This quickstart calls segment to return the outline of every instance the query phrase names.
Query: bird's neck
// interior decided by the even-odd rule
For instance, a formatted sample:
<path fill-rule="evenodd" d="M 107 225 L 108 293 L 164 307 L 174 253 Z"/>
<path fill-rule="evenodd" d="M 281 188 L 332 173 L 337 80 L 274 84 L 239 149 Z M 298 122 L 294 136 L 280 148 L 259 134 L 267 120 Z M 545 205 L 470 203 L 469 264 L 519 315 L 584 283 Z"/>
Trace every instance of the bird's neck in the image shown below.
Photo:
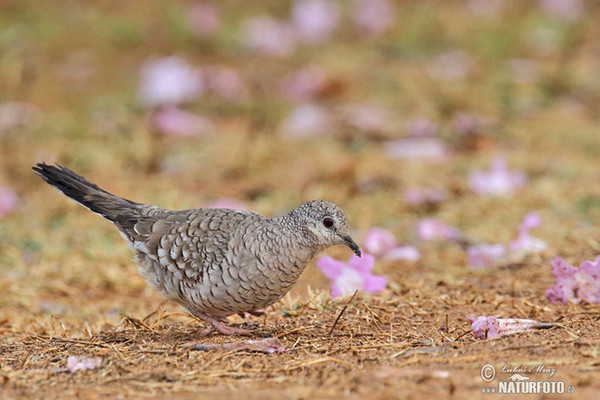
<path fill-rule="evenodd" d="M 288 257 L 294 260 L 294 263 L 304 267 L 315 255 L 327 247 L 318 245 L 313 233 L 303 224 L 298 222 L 297 216 L 293 215 L 293 211 L 289 213 L 272 220 L 275 224 L 279 226 L 278 233 L 278 237 L 273 237 L 274 242 L 284 243 L 284 251 L 289 251 Z"/>

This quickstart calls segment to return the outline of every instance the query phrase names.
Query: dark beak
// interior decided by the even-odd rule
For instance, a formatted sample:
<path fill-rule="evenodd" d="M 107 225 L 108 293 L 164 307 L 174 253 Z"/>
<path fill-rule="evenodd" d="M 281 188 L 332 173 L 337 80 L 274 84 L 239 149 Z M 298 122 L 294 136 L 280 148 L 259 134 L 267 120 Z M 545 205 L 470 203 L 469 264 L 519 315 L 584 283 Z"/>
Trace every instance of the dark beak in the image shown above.
<path fill-rule="evenodd" d="M 344 244 L 350 248 L 358 257 L 361 257 L 361 251 L 359 247 L 349 235 L 340 235 L 341 238 Z"/>

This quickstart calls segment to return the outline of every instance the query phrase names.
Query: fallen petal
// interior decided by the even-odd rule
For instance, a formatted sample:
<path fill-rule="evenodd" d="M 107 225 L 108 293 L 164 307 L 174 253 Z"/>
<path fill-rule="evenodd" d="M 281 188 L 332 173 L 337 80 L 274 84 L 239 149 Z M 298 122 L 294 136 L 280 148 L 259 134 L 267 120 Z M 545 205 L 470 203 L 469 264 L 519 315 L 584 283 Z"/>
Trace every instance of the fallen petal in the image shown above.
<path fill-rule="evenodd" d="M 549 15 L 558 19 L 567 20 L 571 20 L 575 19 L 581 15 L 584 11 L 585 7 L 585 2 L 582 0 L 541 0 L 540 3 L 542 10 Z"/>
<path fill-rule="evenodd" d="M 551 262 L 552 271 L 555 278 L 558 282 L 565 280 L 572 277 L 578 270 L 576 267 L 566 262 L 565 260 L 558 256 L 556 256 Z"/>
<path fill-rule="evenodd" d="M 20 128 L 34 122 L 39 113 L 39 111 L 33 104 L 17 102 L 9 102 L 0 104 L 0 139 L 4 132 L 16 128 Z"/>
<path fill-rule="evenodd" d="M 388 142 L 384 144 L 384 152 L 388 157 L 396 159 L 422 159 L 434 162 L 442 162 L 446 160 L 450 153 L 445 144 L 439 139 L 425 137 L 427 138 L 412 138 L 400 139 Z"/>
<path fill-rule="evenodd" d="M 174 107 L 170 107 L 158 111 L 154 114 L 151 122 L 154 129 L 167 136 L 176 137 L 198 137 L 210 135 L 214 130 L 214 125 L 210 120 L 202 116 L 185 111 L 180 110 Z"/>
<path fill-rule="evenodd" d="M 346 266 L 343 262 L 336 259 L 330 256 L 323 256 L 316 261 L 316 264 L 319 268 L 330 280 L 334 280 L 338 279 L 341 275 Z"/>
<path fill-rule="evenodd" d="M 478 170 L 472 171 L 469 177 L 471 190 L 477 194 L 481 195 L 496 196 L 510 196 L 518 189 L 524 186 L 527 181 L 527 177 L 525 173 L 521 171 L 512 171 L 508 169 L 506 159 L 503 155 L 498 155 L 493 159 L 489 170 Z"/>
<path fill-rule="evenodd" d="M 103 363 L 101 358 L 96 359 L 92 358 L 80 358 L 76 356 L 69 356 L 67 360 L 67 370 L 73 373 L 79 370 L 93 369 L 99 366 Z"/>
<path fill-rule="evenodd" d="M 286 57 L 292 54 L 296 48 L 298 39 L 295 28 L 290 24 L 286 22 L 280 21 L 269 16 L 264 15 L 247 19 L 244 23 L 242 37 L 242 39 L 247 47 L 254 50 L 269 56 L 280 58 Z"/>
<path fill-rule="evenodd" d="M 384 254 L 383 259 L 388 261 L 395 260 L 402 260 L 411 261 L 415 262 L 420 260 L 421 256 L 419 251 L 416 247 L 412 246 L 402 246 L 391 249 Z"/>
<path fill-rule="evenodd" d="M 364 234 L 362 242 L 364 251 L 379 257 L 388 251 L 395 247 L 396 247 L 397 243 L 393 233 L 386 229 L 380 228 L 375 227 L 368 230 Z"/>
<path fill-rule="evenodd" d="M 221 22 L 221 17 L 219 11 L 214 4 L 202 1 L 193 4 L 188 11 L 188 19 L 191 29 L 198 37 L 203 38 L 211 37 L 217 34 L 220 28 Z"/>
<path fill-rule="evenodd" d="M 598 256 L 595 261 L 596 262 L 588 261 L 584 261 L 584 262 L 580 264 L 580 271 L 582 271 L 595 278 L 596 279 L 600 279 L 600 256 Z"/>
<path fill-rule="evenodd" d="M 486 243 L 472 246 L 467 249 L 469 265 L 474 268 L 485 268 L 492 267 L 503 261 L 507 253 L 503 244 L 484 244 Z"/>
<path fill-rule="evenodd" d="M 557 325 L 554 323 L 545 323 L 534 320 L 528 319 L 498 319 L 498 336 L 505 336 L 526 331 L 537 329 L 548 329 Z"/>
<path fill-rule="evenodd" d="M 322 42 L 328 39 L 338 23 L 340 14 L 337 2 L 329 0 L 295 0 L 291 12 L 291 16 L 292 22 L 296 29 L 299 39 L 305 42 L 313 44 Z"/>
<path fill-rule="evenodd" d="M 416 229 L 418 235 L 421 240 L 429 241 L 430 240 L 440 239 L 455 240 L 460 238 L 461 234 L 459 230 L 446 224 L 441 220 L 434 218 L 424 218 L 418 222 Z"/>
<path fill-rule="evenodd" d="M 408 128 L 408 133 L 410 137 L 417 138 L 430 137 L 435 135 L 437 131 L 437 125 L 429 119 L 425 118 L 419 118 L 412 120 Z"/>
<path fill-rule="evenodd" d="M 392 3 L 387 0 L 355 0 L 355 7 L 353 14 L 354 23 L 359 30 L 369 36 L 378 36 L 389 30 L 393 25 L 396 20 L 395 15 L 395 9 Z"/>
<path fill-rule="evenodd" d="M 404 195 L 404 199 L 407 204 L 413 206 L 425 205 L 429 206 L 433 206 L 441 203 L 446 200 L 447 196 L 447 191 L 442 188 L 429 188 L 425 189 L 411 188 L 405 191 Z"/>
<path fill-rule="evenodd" d="M 506 336 L 536 329 L 548 329 L 557 325 L 554 323 L 545 323 L 529 319 L 507 319 L 497 318 L 493 316 L 480 316 L 476 318 L 472 317 L 466 317 L 471 323 L 471 325 L 475 339 L 489 339 L 501 336 Z"/>
<path fill-rule="evenodd" d="M 245 340 L 221 344 L 197 344 L 191 347 L 191 350 L 202 351 L 222 351 L 226 352 L 233 351 L 244 351 L 266 353 L 270 354 L 277 353 L 282 353 L 286 351 L 286 349 L 278 338 L 274 337 L 270 337 L 259 340 Z"/>
<path fill-rule="evenodd" d="M 11 189 L 7 187 L 0 185 L 0 217 L 10 212 L 17 206 L 18 202 L 18 197 L 16 193 Z"/>
<path fill-rule="evenodd" d="M 159 59 L 149 59 L 142 66 L 140 86 L 138 96 L 141 102 L 146 106 L 150 107 L 172 105 L 193 100 L 199 97 L 205 90 L 203 78 L 201 72 L 197 69 L 188 64 L 186 60 L 177 56 L 173 56 Z"/>
<path fill-rule="evenodd" d="M 280 131 L 283 136 L 289 139 L 309 139 L 321 136 L 332 130 L 332 120 L 326 109 L 320 106 L 313 104 L 302 104 L 293 109 L 280 126 Z"/>

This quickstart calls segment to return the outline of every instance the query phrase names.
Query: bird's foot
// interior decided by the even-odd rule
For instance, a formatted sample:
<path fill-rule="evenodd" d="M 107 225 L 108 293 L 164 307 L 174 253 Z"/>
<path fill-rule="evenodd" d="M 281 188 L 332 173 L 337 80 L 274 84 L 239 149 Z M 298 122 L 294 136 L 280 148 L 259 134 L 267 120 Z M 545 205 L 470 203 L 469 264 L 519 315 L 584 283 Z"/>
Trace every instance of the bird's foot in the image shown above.
<path fill-rule="evenodd" d="M 219 319 L 215 318 L 202 314 L 196 314 L 196 316 L 204 322 L 210 325 L 210 327 L 200 332 L 201 335 L 207 335 L 211 333 L 216 330 L 222 334 L 227 335 L 231 335 L 248 336 L 253 335 L 251 331 L 239 328 L 232 327 L 224 324 Z"/>
<path fill-rule="evenodd" d="M 219 323 L 219 326 L 214 326 L 216 330 L 223 334 L 227 335 L 252 336 L 252 332 L 248 330 L 240 328 L 233 327 Z"/>

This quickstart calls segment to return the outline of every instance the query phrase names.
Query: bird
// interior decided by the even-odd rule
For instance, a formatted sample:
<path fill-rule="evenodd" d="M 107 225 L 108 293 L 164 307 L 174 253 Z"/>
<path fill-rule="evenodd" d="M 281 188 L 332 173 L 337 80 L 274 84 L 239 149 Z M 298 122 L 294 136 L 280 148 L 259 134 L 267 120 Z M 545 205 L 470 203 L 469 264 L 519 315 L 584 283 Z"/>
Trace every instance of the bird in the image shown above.
<path fill-rule="evenodd" d="M 228 325 L 227 317 L 236 314 L 255 314 L 278 301 L 290 290 L 309 263 L 318 253 L 334 245 L 346 245 L 360 258 L 361 250 L 351 236 L 349 220 L 342 208 L 327 200 L 312 200 L 304 203 L 286 214 L 271 218 L 249 211 L 229 209 L 203 208 L 172 210 L 128 200 L 108 192 L 61 164 L 49 165 L 43 162 L 35 164 L 33 171 L 57 190 L 92 211 L 111 221 L 134 252 L 139 273 L 150 287 L 183 306 L 194 316 L 208 325 L 205 334 L 215 331 L 225 335 L 252 335 L 250 331 Z"/>

